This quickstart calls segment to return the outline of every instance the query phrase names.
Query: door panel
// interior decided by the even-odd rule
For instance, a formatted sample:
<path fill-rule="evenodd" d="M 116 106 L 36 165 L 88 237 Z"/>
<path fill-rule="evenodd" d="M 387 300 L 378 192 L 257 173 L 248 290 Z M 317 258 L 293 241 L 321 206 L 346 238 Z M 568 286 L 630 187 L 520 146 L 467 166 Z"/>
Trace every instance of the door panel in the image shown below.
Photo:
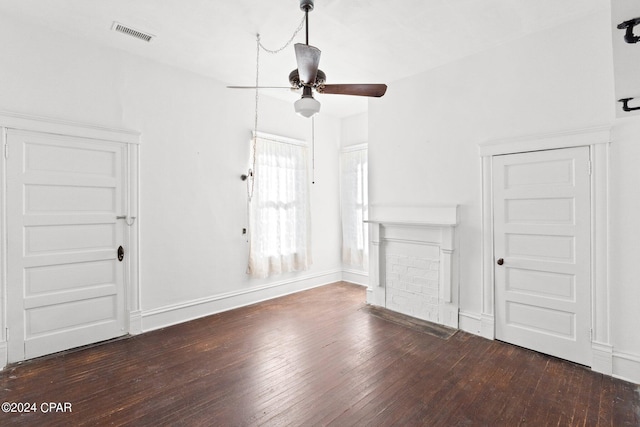
<path fill-rule="evenodd" d="M 534 260 L 548 260 L 570 262 L 574 262 L 574 251 L 575 241 L 573 236 L 556 236 L 542 235 L 520 234 L 506 232 L 505 243 L 504 256 L 514 258 L 516 257 Z"/>
<path fill-rule="evenodd" d="M 515 199 L 505 200 L 505 221 L 510 224 L 512 223 L 525 224 L 572 224 L 574 216 L 574 204 L 572 198 L 538 198 L 536 199 Z"/>
<path fill-rule="evenodd" d="M 61 180 L 56 180 L 61 184 L 42 185 L 26 182 L 25 195 L 26 213 L 79 212 L 111 212 L 115 210 L 115 188 L 85 187 L 74 186 L 73 180 L 67 180 L 69 183 L 62 183 Z M 38 174 L 42 176 L 32 178 L 32 181 L 38 182 L 42 182 L 46 180 L 45 174 Z M 106 181 L 100 185 L 109 185 L 110 183 Z"/>
<path fill-rule="evenodd" d="M 531 270 L 512 268 L 508 268 L 505 273 L 506 277 L 505 283 L 506 291 L 510 291 L 539 296 L 551 296 L 557 298 L 563 298 L 569 300 L 575 300 L 575 276 L 571 274 L 567 274 L 555 272 L 548 272 L 537 270 Z"/>
<path fill-rule="evenodd" d="M 508 342 L 586 365 L 591 365 L 590 327 L 591 323 L 590 290 L 591 257 L 590 252 L 590 202 L 589 151 L 587 147 L 574 148 L 499 156 L 494 157 L 494 247 L 496 260 L 502 257 L 504 264 L 495 266 L 496 315 L 496 337 Z"/>
<path fill-rule="evenodd" d="M 556 335 L 563 338 L 573 339 L 576 335 L 575 328 L 575 314 L 568 312 L 564 312 L 555 307 L 551 309 L 536 305 L 521 304 L 513 301 L 507 301 L 505 319 L 508 325 L 514 326 L 542 334 L 547 335 L 547 334 Z"/>
<path fill-rule="evenodd" d="M 117 260 L 117 248 L 123 241 L 123 223 L 115 218 L 123 211 L 123 150 L 120 144 L 32 132 L 9 130 L 7 137 L 9 152 L 7 164 L 8 286 L 9 361 L 13 362 L 105 340 L 124 334 L 125 326 L 123 263 Z"/>

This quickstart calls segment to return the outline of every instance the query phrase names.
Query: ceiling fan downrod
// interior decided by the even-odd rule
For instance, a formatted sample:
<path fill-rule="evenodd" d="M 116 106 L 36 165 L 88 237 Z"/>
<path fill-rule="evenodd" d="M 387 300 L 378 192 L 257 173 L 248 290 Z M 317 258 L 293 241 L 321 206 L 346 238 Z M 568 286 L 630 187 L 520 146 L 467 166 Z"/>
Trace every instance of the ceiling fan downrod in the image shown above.
<path fill-rule="evenodd" d="M 309 45 L 309 36 L 308 13 L 314 9 L 314 0 L 300 0 L 300 9 L 304 11 L 305 13 L 305 25 L 306 41 L 306 45 Z"/>

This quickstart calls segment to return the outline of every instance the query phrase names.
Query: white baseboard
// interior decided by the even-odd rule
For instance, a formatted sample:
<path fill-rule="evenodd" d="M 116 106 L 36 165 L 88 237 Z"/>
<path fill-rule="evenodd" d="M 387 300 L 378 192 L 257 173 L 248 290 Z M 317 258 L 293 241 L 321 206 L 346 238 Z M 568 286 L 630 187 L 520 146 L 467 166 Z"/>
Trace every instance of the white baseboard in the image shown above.
<path fill-rule="evenodd" d="M 305 276 L 239 291 L 226 293 L 200 299 L 185 302 L 142 312 L 141 332 L 146 332 L 174 325 L 199 318 L 268 300 L 309 289 L 340 281 L 342 280 L 342 270 L 337 270 Z"/>
<path fill-rule="evenodd" d="M 481 316 L 481 331 L 480 335 L 485 338 L 492 340 L 496 339 L 495 338 L 495 319 L 493 315 L 483 313 Z"/>
<path fill-rule="evenodd" d="M 129 312 L 129 334 L 133 335 L 137 335 L 142 333 L 142 311 L 138 310 Z"/>
<path fill-rule="evenodd" d="M 640 355 L 633 354 L 617 351 L 610 345 L 594 342 L 592 344 L 592 370 L 603 374 L 634 383 L 640 384 Z"/>
<path fill-rule="evenodd" d="M 614 351 L 612 355 L 612 376 L 621 379 L 637 384 L 640 384 L 640 356 L 632 354 Z"/>
<path fill-rule="evenodd" d="M 7 366 L 8 362 L 8 345 L 7 341 L 0 341 L 0 370 L 4 369 Z"/>
<path fill-rule="evenodd" d="M 368 272 L 348 269 L 344 269 L 342 272 L 342 280 L 352 283 L 364 286 L 368 286 L 369 280 Z"/>
<path fill-rule="evenodd" d="M 366 293 L 366 303 L 370 305 L 376 305 L 375 302 L 374 293 L 372 289 L 368 287 L 367 286 Z"/>
<path fill-rule="evenodd" d="M 596 342 L 592 342 L 591 346 L 592 348 L 592 359 L 591 368 L 593 371 L 605 374 L 611 376 L 613 372 L 613 349 L 611 345 Z"/>
<path fill-rule="evenodd" d="M 482 326 L 481 315 L 475 313 L 467 312 L 460 310 L 459 315 L 459 329 L 472 334 L 477 335 L 481 335 L 482 330 Z"/>

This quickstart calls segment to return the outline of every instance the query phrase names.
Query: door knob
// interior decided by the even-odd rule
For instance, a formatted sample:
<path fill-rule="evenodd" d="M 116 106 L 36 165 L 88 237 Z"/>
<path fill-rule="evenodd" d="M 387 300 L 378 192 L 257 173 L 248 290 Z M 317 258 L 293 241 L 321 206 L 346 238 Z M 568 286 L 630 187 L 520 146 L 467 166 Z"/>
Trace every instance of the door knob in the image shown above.
<path fill-rule="evenodd" d="M 504 260 L 503 258 L 499 258 L 497 261 L 498 266 L 499 265 L 503 265 L 504 264 Z"/>
<path fill-rule="evenodd" d="M 124 257 L 124 250 L 122 246 L 119 246 L 118 250 L 117 251 L 117 255 L 118 261 L 122 261 Z"/>

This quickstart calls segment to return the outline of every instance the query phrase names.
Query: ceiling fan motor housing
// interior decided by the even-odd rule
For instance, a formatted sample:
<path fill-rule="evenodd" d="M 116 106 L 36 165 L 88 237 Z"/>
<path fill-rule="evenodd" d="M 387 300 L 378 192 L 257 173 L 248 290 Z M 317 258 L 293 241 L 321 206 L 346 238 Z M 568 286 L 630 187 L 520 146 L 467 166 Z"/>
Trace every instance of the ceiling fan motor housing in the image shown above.
<path fill-rule="evenodd" d="M 300 9 L 306 12 L 311 11 L 314 9 L 314 0 L 300 0 Z"/>
<path fill-rule="evenodd" d="M 298 88 L 304 86 L 300 81 L 298 69 L 294 69 L 289 75 L 289 81 L 293 88 Z M 315 82 L 312 86 L 317 87 L 324 84 L 326 80 L 326 75 L 323 71 L 318 69 Z"/>

